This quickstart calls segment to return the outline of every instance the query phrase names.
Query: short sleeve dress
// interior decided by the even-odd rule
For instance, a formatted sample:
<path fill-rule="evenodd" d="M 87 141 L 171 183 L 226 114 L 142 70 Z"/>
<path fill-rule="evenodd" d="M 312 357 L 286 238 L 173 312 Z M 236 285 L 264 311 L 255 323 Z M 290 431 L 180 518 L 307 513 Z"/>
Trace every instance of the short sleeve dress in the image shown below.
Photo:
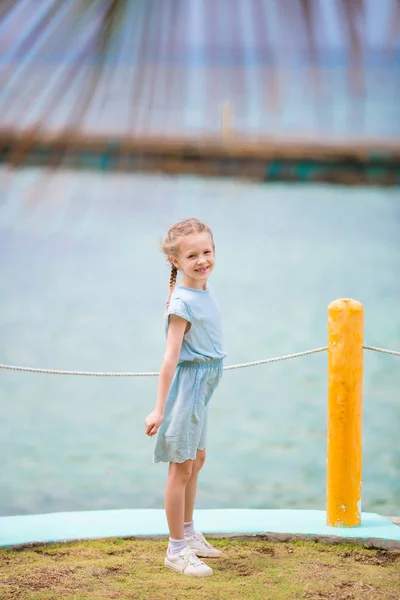
<path fill-rule="evenodd" d="M 165 321 L 165 333 L 168 334 L 170 314 L 176 314 L 190 323 L 190 328 L 184 336 L 181 349 L 180 357 L 168 395 L 163 422 L 158 430 L 154 453 L 154 462 L 182 462 L 195 459 L 197 451 L 205 448 L 207 430 L 209 402 L 222 377 L 223 369 L 223 360 L 226 356 L 223 344 L 223 340 L 220 310 L 210 287 L 206 290 L 199 290 L 177 285 L 171 297 Z"/>

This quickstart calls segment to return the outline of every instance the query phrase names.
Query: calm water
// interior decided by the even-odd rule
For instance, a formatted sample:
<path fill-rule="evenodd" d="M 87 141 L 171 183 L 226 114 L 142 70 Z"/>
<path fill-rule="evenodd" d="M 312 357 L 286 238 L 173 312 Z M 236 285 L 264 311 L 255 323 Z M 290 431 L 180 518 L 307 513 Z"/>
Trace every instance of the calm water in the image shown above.
<path fill-rule="evenodd" d="M 181 177 L 143 176 L 62 172 L 48 179 L 37 168 L 10 174 L 0 171 L 0 263 L 1 267 L 0 362 L 57 369 L 124 371 L 158 370 L 164 349 L 163 314 L 169 272 L 156 244 L 171 222 L 193 214 L 211 223 L 217 243 L 217 264 L 211 280 L 222 307 L 229 365 L 326 345 L 327 303 L 338 297 L 355 297 L 365 305 L 365 343 L 400 349 L 400 195 L 398 189 L 347 188 L 324 185 L 268 185 Z M 167 466 L 152 464 L 153 441 L 144 436 L 144 417 L 154 407 L 157 378 L 93 378 L 39 375 L 0 371 L 0 454 L 0 513 L 4 515 L 58 511 L 162 506 Z M 207 463 L 201 477 L 197 507 L 325 508 L 327 359 L 326 353 L 274 364 L 227 372 L 213 400 Z M 400 515 L 399 483 L 400 359 L 366 351 L 364 382 L 364 451 L 363 510 Z"/>

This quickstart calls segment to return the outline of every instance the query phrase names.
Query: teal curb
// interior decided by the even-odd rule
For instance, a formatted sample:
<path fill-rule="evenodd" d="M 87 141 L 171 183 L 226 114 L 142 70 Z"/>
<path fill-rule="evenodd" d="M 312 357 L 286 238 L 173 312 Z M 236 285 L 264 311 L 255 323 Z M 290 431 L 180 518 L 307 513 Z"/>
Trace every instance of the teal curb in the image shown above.
<path fill-rule="evenodd" d="M 228 536 L 253 535 L 265 535 L 273 539 L 291 539 L 295 538 L 328 539 L 338 542 L 353 541 L 376 547 L 389 548 L 400 548 L 400 528 L 386 518 L 374 513 L 362 513 L 362 522 L 360 526 L 349 528 L 337 528 L 325 526 L 326 511 L 315 510 L 219 509 L 206 509 L 195 511 L 196 528 L 211 535 Z M 115 537 L 137 537 L 168 536 L 168 530 L 164 509 L 122 509 L 115 510 L 52 513 L 46 514 L 0 517 L 0 548 L 20 545 Z"/>

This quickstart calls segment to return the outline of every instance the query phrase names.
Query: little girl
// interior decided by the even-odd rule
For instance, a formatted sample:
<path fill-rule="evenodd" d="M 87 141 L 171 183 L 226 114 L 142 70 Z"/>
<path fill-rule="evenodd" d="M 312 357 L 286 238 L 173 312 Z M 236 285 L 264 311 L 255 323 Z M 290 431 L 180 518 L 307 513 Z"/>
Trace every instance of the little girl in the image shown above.
<path fill-rule="evenodd" d="M 222 376 L 225 353 L 222 346 L 222 335 L 219 309 L 207 283 L 215 262 L 215 249 L 212 232 L 208 226 L 197 219 L 192 218 L 181 221 L 170 228 L 161 247 L 171 264 L 170 286 L 165 317 L 165 327 L 167 339 L 165 355 L 160 370 L 156 407 L 145 421 L 147 436 L 157 435 L 154 454 L 154 462 L 169 462 L 168 479 L 165 494 L 165 506 L 170 535 L 165 562 L 166 566 L 185 575 L 198 576 L 212 575 L 212 569 L 197 557 L 218 557 L 223 554 L 207 542 L 202 533 L 194 531 L 193 514 L 197 484 L 198 474 L 204 463 L 209 402 Z M 178 270 L 182 275 L 181 284 L 176 286 Z"/>

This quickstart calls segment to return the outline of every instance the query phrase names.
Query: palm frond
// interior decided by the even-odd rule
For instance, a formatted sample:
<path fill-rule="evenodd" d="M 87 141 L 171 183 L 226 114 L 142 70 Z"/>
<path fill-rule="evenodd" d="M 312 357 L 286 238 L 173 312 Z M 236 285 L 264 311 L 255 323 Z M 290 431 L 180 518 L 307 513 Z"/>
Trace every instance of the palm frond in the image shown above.
<path fill-rule="evenodd" d="M 203 1 L 195 4 L 186 0 L 41 0 L 40 6 L 33 0 L 3 0 L 0 4 L 0 35 L 2 54 L 0 58 L 0 138 L 6 140 L 8 131 L 14 142 L 7 155 L 13 166 L 20 166 L 37 142 L 47 136 L 61 139 L 52 158 L 53 166 L 59 165 L 71 145 L 86 135 L 89 117 L 98 105 L 97 127 L 100 137 L 119 138 L 121 166 L 133 135 L 194 136 L 193 127 L 182 124 L 201 112 L 201 127 L 197 126 L 198 134 L 218 135 L 220 106 L 229 107 L 233 125 L 246 135 L 245 125 L 257 95 L 261 123 L 265 121 L 275 130 L 284 116 L 285 101 L 295 93 L 306 95 L 316 115 L 327 106 L 327 100 L 333 93 L 330 70 L 332 61 L 340 65 L 335 72 L 345 74 L 348 104 L 356 103 L 359 115 L 366 87 L 368 53 L 385 54 L 388 64 L 396 66 L 399 54 L 400 0 L 385 0 L 390 9 L 387 30 L 380 32 L 380 48 L 368 49 L 367 17 L 372 5 L 365 0 L 258 0 Z M 328 18 L 335 21 L 337 39 L 333 48 L 328 45 Z M 113 131 L 106 121 L 122 123 Z M 109 96 L 114 99 L 108 112 L 107 105 Z M 269 133 L 261 124 L 260 133 Z M 184 110 L 190 116 L 181 119 Z"/>

